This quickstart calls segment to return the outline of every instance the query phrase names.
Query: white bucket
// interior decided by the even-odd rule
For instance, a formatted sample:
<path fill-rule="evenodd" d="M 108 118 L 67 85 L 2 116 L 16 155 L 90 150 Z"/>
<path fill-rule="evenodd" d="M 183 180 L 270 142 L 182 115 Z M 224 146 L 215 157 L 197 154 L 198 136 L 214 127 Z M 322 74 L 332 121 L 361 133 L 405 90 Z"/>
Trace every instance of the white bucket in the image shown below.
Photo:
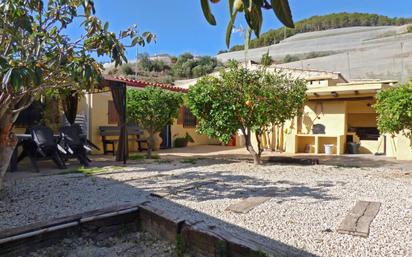
<path fill-rule="evenodd" d="M 333 150 L 334 146 L 333 144 L 325 144 L 324 146 L 325 154 L 326 154 L 330 155 L 333 154 Z"/>

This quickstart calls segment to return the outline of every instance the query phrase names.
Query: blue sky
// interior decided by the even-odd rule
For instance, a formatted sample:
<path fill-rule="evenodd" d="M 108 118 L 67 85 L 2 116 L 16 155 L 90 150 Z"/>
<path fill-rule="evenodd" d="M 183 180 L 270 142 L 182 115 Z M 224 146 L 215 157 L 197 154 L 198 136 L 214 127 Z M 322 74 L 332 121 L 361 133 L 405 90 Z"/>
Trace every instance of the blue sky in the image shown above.
<path fill-rule="evenodd" d="M 127 28 L 130 24 L 137 24 L 141 31 L 151 31 L 157 35 L 157 43 L 139 49 L 139 53 L 146 52 L 150 54 L 167 53 L 177 55 L 187 51 L 199 55 L 215 55 L 220 49 L 226 49 L 225 42 L 225 30 L 229 18 L 227 0 L 221 0 L 221 3 L 212 5 L 212 9 L 217 21 L 217 26 L 212 26 L 207 23 L 203 16 L 200 5 L 200 0 L 116 0 L 95 0 L 97 14 L 103 21 L 109 21 L 111 30 L 116 31 Z M 412 17 L 412 0 L 289 0 L 295 21 L 315 15 L 321 15 L 336 12 L 362 12 L 375 13 L 395 17 Z M 277 28 L 281 26 L 271 10 L 264 13 L 263 32 L 273 28 Z M 232 45 L 243 42 L 243 38 L 239 35 L 232 35 Z M 136 49 L 129 49 L 127 55 L 129 59 L 134 59 L 136 55 Z"/>

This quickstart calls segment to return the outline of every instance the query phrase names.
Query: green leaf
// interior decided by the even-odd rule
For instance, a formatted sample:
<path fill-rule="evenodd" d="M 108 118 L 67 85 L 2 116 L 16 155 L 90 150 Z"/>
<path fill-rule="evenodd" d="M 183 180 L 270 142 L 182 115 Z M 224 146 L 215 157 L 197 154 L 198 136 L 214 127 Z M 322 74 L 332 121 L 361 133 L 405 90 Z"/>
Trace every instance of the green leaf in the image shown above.
<path fill-rule="evenodd" d="M 201 4 L 203 13 L 205 17 L 209 24 L 214 25 L 216 25 L 216 21 L 214 16 L 212 15 L 209 4 L 209 0 L 201 0 Z"/>
<path fill-rule="evenodd" d="M 292 17 L 292 15 L 288 1 L 289 0 L 271 0 L 272 9 L 273 9 L 276 15 L 281 22 L 286 26 L 290 28 L 294 28 L 294 23 Z"/>
<path fill-rule="evenodd" d="M 137 45 L 141 40 L 141 38 L 140 37 L 137 37 L 133 38 L 131 45 L 132 47 Z"/>
<path fill-rule="evenodd" d="M 11 76 L 13 72 L 13 68 L 10 68 L 6 73 L 3 78 L 2 83 L 2 87 L 3 89 L 7 88 L 8 83 L 9 84 Z"/>
<path fill-rule="evenodd" d="M 230 42 L 233 26 L 234 23 L 237 15 L 237 10 L 235 10 L 235 11 L 231 16 L 231 18 L 228 24 L 226 31 L 226 45 L 228 49 L 230 45 Z"/>
<path fill-rule="evenodd" d="M 254 32 L 257 37 L 259 37 L 261 28 L 262 26 L 262 16 L 261 7 L 252 2 L 251 5 L 251 7 L 249 9 L 245 10 L 245 17 L 247 22 L 249 26 Z"/>
<path fill-rule="evenodd" d="M 236 0 L 230 0 L 228 1 L 229 5 L 229 10 L 231 16 L 233 13 L 233 9 L 234 1 Z"/>
<path fill-rule="evenodd" d="M 10 81 L 12 86 L 16 89 L 18 89 L 21 85 L 22 81 L 20 72 L 18 70 L 14 70 L 11 74 L 11 76 Z"/>

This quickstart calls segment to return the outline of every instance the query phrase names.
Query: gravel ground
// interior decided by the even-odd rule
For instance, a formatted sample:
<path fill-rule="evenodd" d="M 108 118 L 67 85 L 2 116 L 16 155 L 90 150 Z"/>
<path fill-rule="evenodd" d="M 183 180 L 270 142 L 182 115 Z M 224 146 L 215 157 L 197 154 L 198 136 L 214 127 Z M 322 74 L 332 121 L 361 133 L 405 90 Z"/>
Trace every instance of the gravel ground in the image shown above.
<path fill-rule="evenodd" d="M 97 240 L 93 240 L 84 238 L 75 238 L 65 239 L 56 245 L 38 250 L 24 257 L 53 257 L 57 256 L 62 257 L 137 257 L 176 257 L 175 248 L 167 242 L 158 240 L 154 238 L 148 233 L 131 233 L 129 234 L 117 237 L 111 237 Z"/>
<path fill-rule="evenodd" d="M 156 206 L 188 220 L 197 221 L 202 220 L 213 225 L 217 225 L 226 230 L 247 235 L 267 245 L 301 256 L 412 256 L 412 170 L 399 170 L 392 168 L 348 168 L 320 165 L 316 166 L 274 165 L 255 166 L 244 161 L 228 162 L 204 159 L 185 164 L 179 161 L 165 162 L 144 162 L 121 169 L 106 168 L 106 172 L 89 176 L 78 174 L 72 174 L 24 178 L 8 182 L 0 204 L 0 230 L 123 203 L 139 203 L 148 199 Z M 371 225 L 369 238 L 362 238 L 337 233 L 336 229 L 345 216 L 358 200 L 378 201 L 382 203 L 380 211 Z M 247 196 L 269 196 L 273 198 L 246 214 L 237 214 L 225 211 L 226 207 Z M 218 182 L 180 193 L 164 199 L 149 197 L 150 192 L 162 190 L 201 180 L 217 180 Z"/>

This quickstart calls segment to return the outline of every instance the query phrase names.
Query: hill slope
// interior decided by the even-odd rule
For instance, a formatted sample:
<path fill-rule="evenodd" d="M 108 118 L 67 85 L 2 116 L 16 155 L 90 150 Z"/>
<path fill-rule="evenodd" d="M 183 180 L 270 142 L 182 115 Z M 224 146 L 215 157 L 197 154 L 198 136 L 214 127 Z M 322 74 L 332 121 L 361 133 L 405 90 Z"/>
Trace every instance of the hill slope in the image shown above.
<path fill-rule="evenodd" d="M 259 62 L 262 55 L 268 51 L 272 58 L 283 66 L 296 68 L 315 69 L 340 72 L 348 79 L 394 79 L 402 81 L 406 81 L 412 74 L 412 33 L 408 32 L 408 25 L 400 26 L 358 27 L 334 29 L 330 30 L 297 34 L 277 44 L 262 48 L 250 49 L 247 54 L 247 58 Z M 245 56 L 243 51 L 239 51 L 217 55 L 218 60 L 225 62 L 230 59 L 235 59 L 243 62 Z M 287 58 L 291 56 L 295 58 Z"/>
<path fill-rule="evenodd" d="M 344 12 L 342 13 L 336 13 L 320 16 L 313 16 L 295 23 L 295 28 L 292 29 L 283 27 L 278 29 L 273 29 L 263 33 L 260 37 L 253 40 L 249 43 L 249 48 L 256 48 L 279 43 L 282 40 L 288 37 L 301 33 L 326 30 L 331 29 L 351 27 L 362 26 L 387 26 L 391 25 L 398 26 L 412 23 L 412 18 L 391 18 L 386 16 L 366 13 L 348 13 Z M 229 51 L 238 51 L 244 49 L 244 45 L 235 45 Z"/>

